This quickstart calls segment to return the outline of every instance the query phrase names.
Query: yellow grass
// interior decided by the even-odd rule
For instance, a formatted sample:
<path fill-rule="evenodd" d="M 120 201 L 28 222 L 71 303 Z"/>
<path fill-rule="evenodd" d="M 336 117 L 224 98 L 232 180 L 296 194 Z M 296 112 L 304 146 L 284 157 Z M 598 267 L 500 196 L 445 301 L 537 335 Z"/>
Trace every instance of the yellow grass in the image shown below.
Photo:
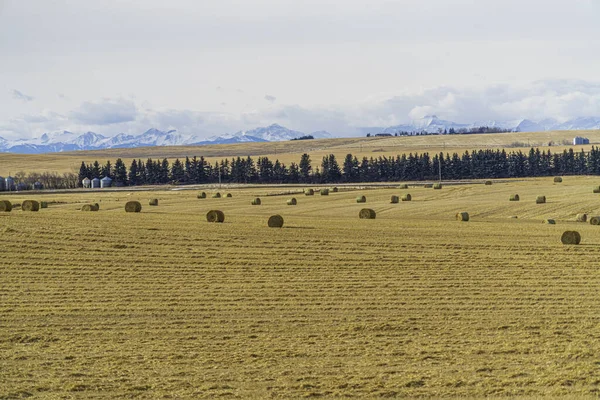
<path fill-rule="evenodd" d="M 31 394 L 46 398 L 215 398 L 387 397 L 598 396 L 600 280 L 600 228 L 574 221 L 577 213 L 599 214 L 599 197 L 590 191 L 597 178 L 570 178 L 555 186 L 550 178 L 444 187 L 442 191 L 410 187 L 414 201 L 391 205 L 388 200 L 397 189 L 345 190 L 325 196 L 303 196 L 297 207 L 287 207 L 288 190 L 275 187 L 232 189 L 233 198 L 196 199 L 197 190 L 169 191 L 81 192 L 39 195 L 50 207 L 33 214 L 17 211 L 0 214 L 1 252 L 0 295 L 0 398 L 19 398 Z M 377 212 L 377 220 L 359 220 L 355 197 L 366 193 L 369 207 Z M 144 207 L 141 213 L 124 213 L 124 202 L 135 199 L 146 205 L 149 198 L 158 198 L 160 207 Z M 583 238 L 580 246 L 563 246 L 559 239 L 565 230 L 578 230 Z M 223 224 L 208 224 L 204 216 L 209 209 L 222 209 L 227 216 Z M 268 229 L 267 218 L 276 213 L 286 219 L 283 229 Z M 82 204 L 99 202 L 100 212 L 84 213 L 77 211 Z M 454 221 L 458 209 L 470 212 L 470 223 Z M 543 191 L 549 202 L 536 206 L 534 198 Z M 17 203 L 32 196 L 0 196 Z M 509 194 L 519 192 L 521 202 L 508 202 Z M 262 197 L 262 207 L 250 206 L 253 197 Z M 556 219 L 557 225 L 541 224 L 546 217 Z"/>
<path fill-rule="evenodd" d="M 262 143 L 248 143 L 231 145 L 153 147 L 129 149 L 116 149 L 81 152 L 53 153 L 42 155 L 29 155 L 0 153 L 0 175 L 5 176 L 21 171 L 28 172 L 78 172 L 81 161 L 91 163 L 96 160 L 104 164 L 108 159 L 112 162 L 121 157 L 128 167 L 133 159 L 140 159 L 144 161 L 148 158 L 159 159 L 167 158 L 172 161 L 179 157 L 182 161 L 185 157 L 202 156 L 212 163 L 226 158 L 251 156 L 255 159 L 259 156 L 267 156 L 272 160 L 278 159 L 288 165 L 292 162 L 299 163 L 301 153 L 308 153 L 314 162 L 320 164 L 322 157 L 329 154 L 335 154 L 340 163 L 346 154 L 350 153 L 360 158 L 365 157 L 394 156 L 404 153 L 427 152 L 431 154 L 441 152 L 451 154 L 455 152 L 462 154 L 465 150 L 506 148 L 516 142 L 524 143 L 525 147 L 509 148 L 515 150 L 528 151 L 530 147 L 542 147 L 542 149 L 561 152 L 565 149 L 572 148 L 576 151 L 587 150 L 592 146 L 600 144 L 600 130 L 591 131 L 555 131 L 549 132 L 464 135 L 435 135 L 408 137 L 370 137 Z M 565 146 L 560 143 L 565 140 L 571 141 L 575 135 L 588 137 L 592 145 Z M 547 147 L 549 141 L 559 145 Z"/>

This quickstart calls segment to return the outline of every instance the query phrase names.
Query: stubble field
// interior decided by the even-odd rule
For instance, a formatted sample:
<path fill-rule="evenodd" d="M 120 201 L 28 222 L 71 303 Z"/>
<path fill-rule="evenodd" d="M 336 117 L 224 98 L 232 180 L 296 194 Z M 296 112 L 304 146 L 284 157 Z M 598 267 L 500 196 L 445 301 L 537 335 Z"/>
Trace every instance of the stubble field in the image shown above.
<path fill-rule="evenodd" d="M 1 196 L 15 203 L 30 198 L 51 202 L 48 208 L 32 214 L 17 210 L 0 214 L 0 399 L 34 396 L 53 398 L 182 398 L 416 397 L 555 396 L 595 397 L 600 396 L 600 227 L 574 222 L 576 213 L 600 214 L 600 195 L 591 193 L 597 177 L 566 177 L 562 184 L 554 184 L 551 178 L 446 186 L 441 191 L 414 186 L 407 189 L 349 189 L 327 195 L 280 194 L 295 188 L 265 187 L 220 189 L 220 193 L 232 192 L 233 198 L 209 198 L 217 189 L 206 190 L 209 199 L 196 199 L 197 190 L 94 192 Z M 583 238 L 580 246 L 562 246 L 560 236 L 564 230 L 578 230 Z M 212 208 L 225 211 L 224 224 L 207 224 L 204 214 Z M 271 214 L 282 214 L 286 223 L 282 229 L 267 228 L 266 220 Z M 123 206 L 127 200 L 140 200 L 144 207 L 140 214 L 124 213 Z M 357 213 L 365 206 L 377 211 L 376 220 L 360 220 Z M 390 195 L 412 194 L 414 201 L 390 204 Z M 82 203 L 99 202 L 100 212 L 78 212 Z M 468 210 L 470 222 L 454 221 L 455 213 Z M 536 195 L 546 195 L 547 204 L 535 204 Z M 365 194 L 367 204 L 356 204 L 355 196 Z M 149 198 L 159 198 L 159 207 L 148 207 Z M 287 198 L 297 197 L 298 206 L 286 206 Z M 514 192 L 520 194 L 521 202 L 507 201 Z M 256 195 L 262 198 L 261 206 L 249 205 Z M 541 224 L 544 218 L 555 218 L 556 225 Z"/>

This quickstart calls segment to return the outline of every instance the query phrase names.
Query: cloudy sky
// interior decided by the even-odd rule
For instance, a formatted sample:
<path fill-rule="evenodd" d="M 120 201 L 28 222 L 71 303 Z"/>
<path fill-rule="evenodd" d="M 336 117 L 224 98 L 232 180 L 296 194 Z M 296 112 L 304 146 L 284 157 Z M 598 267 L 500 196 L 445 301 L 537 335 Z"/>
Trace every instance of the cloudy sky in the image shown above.
<path fill-rule="evenodd" d="M 276 123 L 301 131 L 327 130 L 340 135 L 352 134 L 358 126 L 391 126 L 431 114 L 458 122 L 600 116 L 600 0 L 169 0 L 0 0 L 0 136 L 10 139 L 38 136 L 55 130 L 92 131 L 111 136 L 121 132 L 138 134 L 150 128 L 171 129 L 204 137 Z"/>

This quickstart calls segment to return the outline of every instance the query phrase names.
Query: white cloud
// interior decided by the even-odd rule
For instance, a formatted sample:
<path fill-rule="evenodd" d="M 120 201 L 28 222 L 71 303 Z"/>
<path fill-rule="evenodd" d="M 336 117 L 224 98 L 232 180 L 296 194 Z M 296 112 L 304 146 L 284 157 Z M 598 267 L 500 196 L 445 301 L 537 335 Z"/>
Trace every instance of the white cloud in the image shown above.
<path fill-rule="evenodd" d="M 132 101 L 124 99 L 118 99 L 114 100 L 106 99 L 100 102 L 85 102 L 80 106 L 69 114 L 70 119 L 78 123 L 92 125 L 108 125 L 121 123 L 135 121 L 137 114 L 137 110 L 135 105 Z"/>
<path fill-rule="evenodd" d="M 12 91 L 12 95 L 13 99 L 22 101 L 27 102 L 33 101 L 34 99 L 34 97 L 27 95 L 18 90 L 14 89 Z"/>

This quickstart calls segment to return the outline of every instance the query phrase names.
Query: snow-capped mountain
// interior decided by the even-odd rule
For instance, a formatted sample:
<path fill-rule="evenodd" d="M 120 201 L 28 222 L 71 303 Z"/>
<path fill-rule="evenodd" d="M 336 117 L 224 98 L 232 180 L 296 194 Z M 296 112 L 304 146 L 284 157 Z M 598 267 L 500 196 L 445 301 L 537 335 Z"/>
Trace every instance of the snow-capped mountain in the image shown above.
<path fill-rule="evenodd" d="M 129 148 L 149 146 L 199 145 L 253 142 L 283 141 L 306 136 L 303 132 L 288 129 L 278 124 L 273 124 L 268 126 L 212 137 L 206 140 L 202 140 L 197 136 L 181 134 L 175 130 L 163 131 L 153 128 L 146 131 L 139 135 L 134 135 L 122 133 L 112 137 L 108 137 L 92 132 L 78 134 L 67 131 L 61 131 L 45 133 L 38 138 L 14 140 L 10 141 L 0 137 L 0 152 L 27 153 L 31 154 L 85 150 L 93 150 L 113 148 Z M 435 134 L 444 131 L 466 129 L 483 126 L 497 127 L 524 132 L 529 132 L 555 130 L 579 130 L 600 129 L 600 117 L 581 117 L 562 122 L 552 119 L 537 121 L 526 119 L 515 121 L 500 122 L 496 121 L 482 121 L 470 124 L 457 123 L 441 119 L 434 115 L 430 115 L 407 124 L 386 127 L 361 127 L 355 129 L 355 134 L 362 136 L 367 134 L 407 132 L 426 132 Z M 326 131 L 317 131 L 310 134 L 316 139 L 329 138 L 335 137 Z"/>

